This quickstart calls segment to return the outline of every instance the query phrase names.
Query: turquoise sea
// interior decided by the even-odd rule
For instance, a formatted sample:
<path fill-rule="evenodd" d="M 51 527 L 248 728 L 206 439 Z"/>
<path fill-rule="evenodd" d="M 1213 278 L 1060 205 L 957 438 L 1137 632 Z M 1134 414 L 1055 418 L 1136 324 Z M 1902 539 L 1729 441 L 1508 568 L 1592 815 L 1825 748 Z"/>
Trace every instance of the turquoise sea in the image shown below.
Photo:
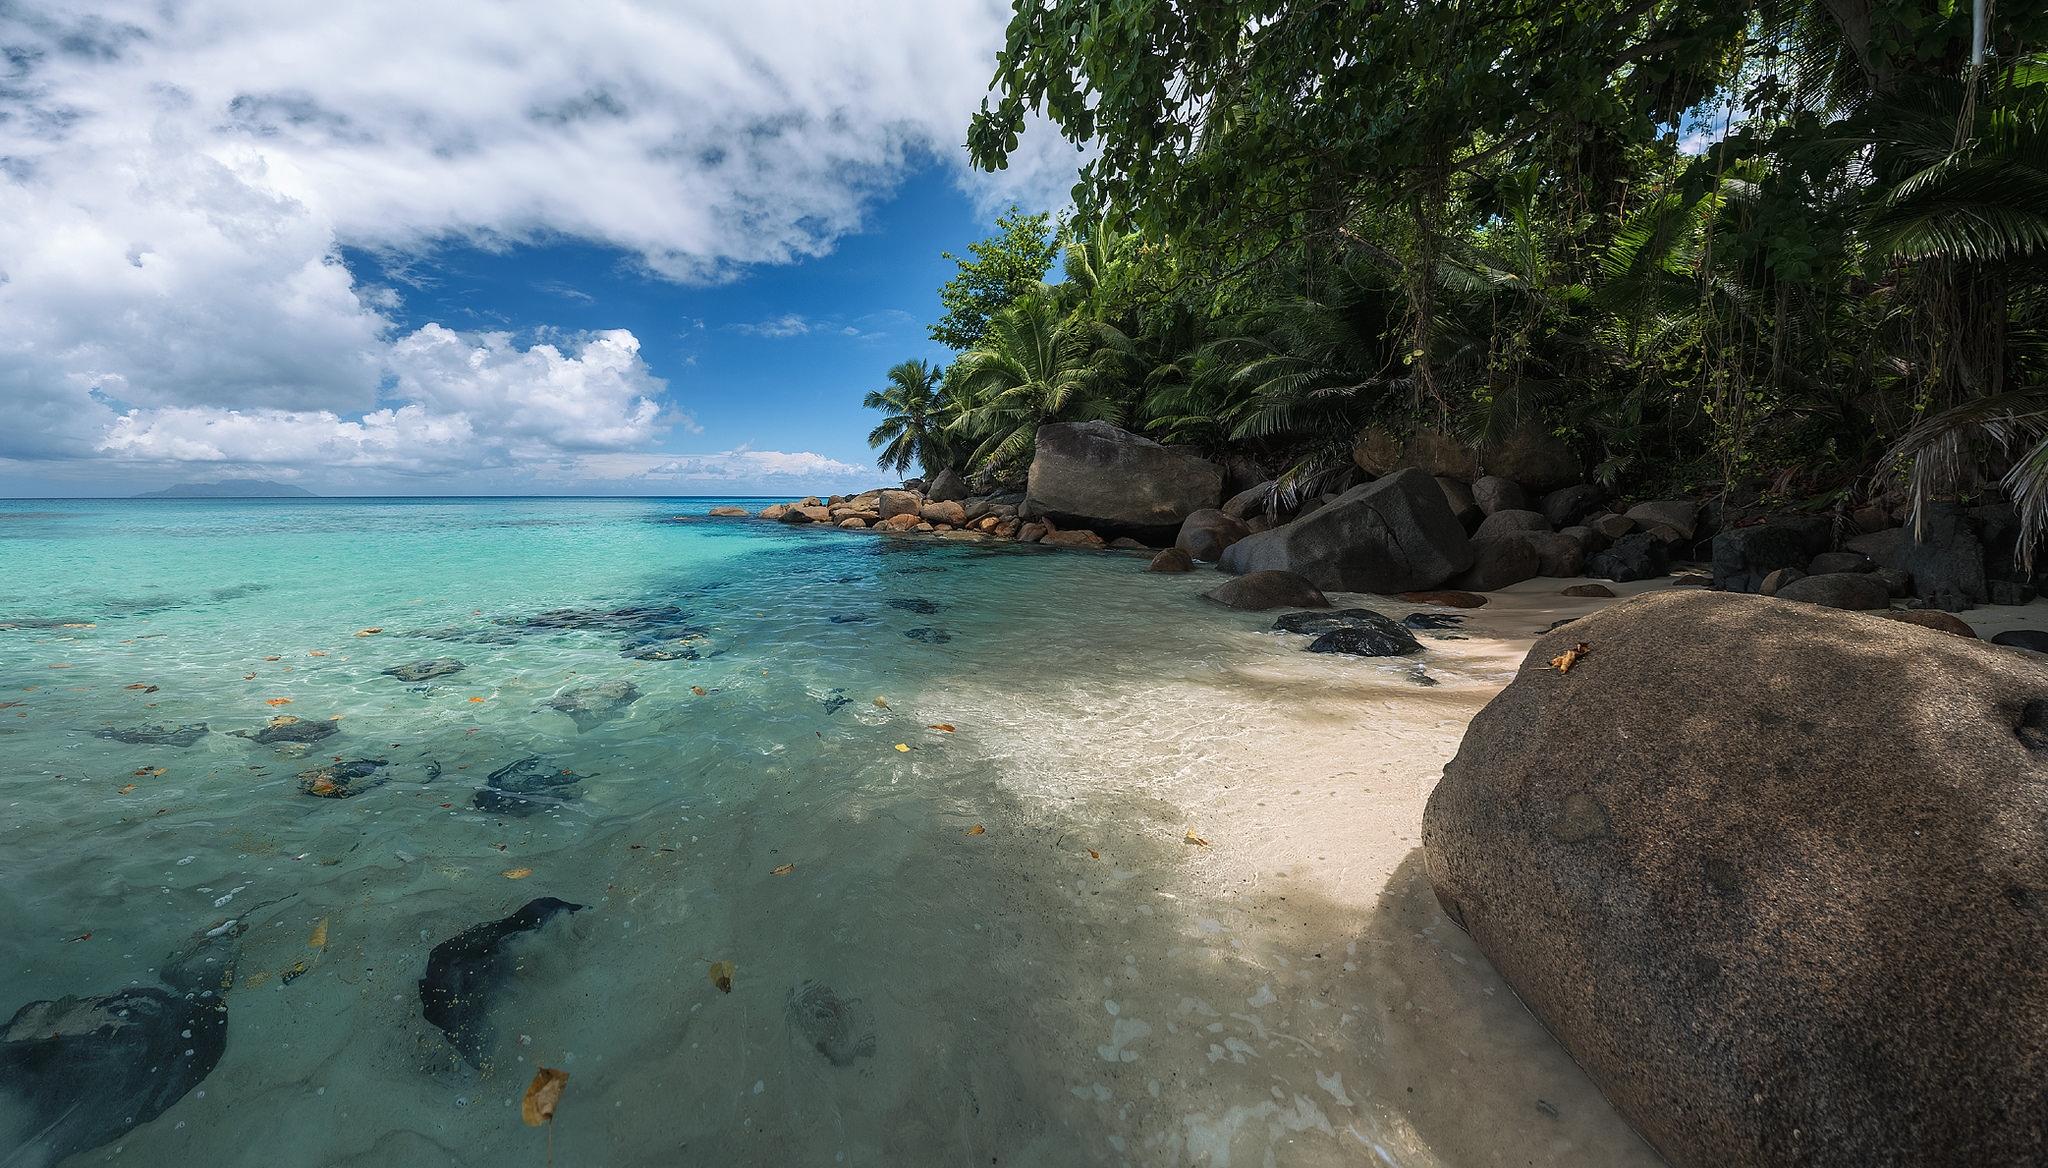
<path fill-rule="evenodd" d="M 1464 722 L 1513 669 L 1482 635 L 1431 642 L 1420 664 L 1311 657 L 1263 618 L 1204 604 L 1213 575 L 1152 576 L 1141 557 L 883 537 L 703 516 L 719 499 L 0 501 L 0 1018 L 17 1053 L 82 1017 L 118 1029 L 145 988 L 226 1013 L 217 1066 L 159 1107 L 136 1101 L 209 1057 L 185 1026 L 166 1048 L 62 1077 L 0 1062 L 0 1165 L 987 1165 L 1602 1164 L 1652 1161 L 1427 899 L 1411 818 Z M 425 1018 L 421 985 L 440 946 L 541 897 L 576 904 L 475 954 L 456 1033 Z M 570 1075 L 550 1129 L 523 1125 L 519 1100 L 539 1065 Z"/>

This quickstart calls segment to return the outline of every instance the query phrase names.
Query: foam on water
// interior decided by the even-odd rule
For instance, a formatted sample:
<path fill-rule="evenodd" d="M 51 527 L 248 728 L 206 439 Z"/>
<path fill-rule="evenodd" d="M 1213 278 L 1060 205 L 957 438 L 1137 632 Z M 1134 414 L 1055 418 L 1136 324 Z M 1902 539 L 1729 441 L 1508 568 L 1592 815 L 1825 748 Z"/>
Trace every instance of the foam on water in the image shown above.
<path fill-rule="evenodd" d="M 0 503 L 0 726 L 0 1016 L 27 1002 L 155 984 L 163 958 L 236 914 L 246 914 L 225 1056 L 209 1078 L 158 1118 L 71 1162 L 246 1165 L 540 1164 L 544 1137 L 520 1124 L 517 1101 L 536 1064 L 570 1071 L 552 1142 L 561 1164 L 1638 1164 L 1655 1162 L 1430 902 L 1414 843 L 1421 799 L 1470 715 L 1513 669 L 1485 640 L 1425 640 L 1429 690 L 1400 664 L 1311 656 L 1261 618 L 1199 603 L 1213 576 L 1149 576 L 1138 558 L 914 541 L 697 517 L 718 500 Z M 590 907 L 516 940 L 480 1070 L 421 1018 L 417 983 L 435 944 L 543 895 Z M 487 776 L 526 758 L 528 777 L 577 776 L 524 817 L 478 807 Z M 301 772 L 350 760 L 384 760 L 346 800 L 302 794 Z M 337 733 L 299 747 L 240 738 L 279 715 L 339 720 Z M 548 704 L 565 691 L 626 681 L 639 695 L 581 719 Z M 205 725 L 192 747 L 122 743 L 98 731 Z M 461 672 L 408 683 L 383 670 L 437 656 L 461 660 Z M 0 1163 L 36 1163 L 0 1101 Z M 706 976 L 715 960 L 736 965 L 730 994 Z"/>

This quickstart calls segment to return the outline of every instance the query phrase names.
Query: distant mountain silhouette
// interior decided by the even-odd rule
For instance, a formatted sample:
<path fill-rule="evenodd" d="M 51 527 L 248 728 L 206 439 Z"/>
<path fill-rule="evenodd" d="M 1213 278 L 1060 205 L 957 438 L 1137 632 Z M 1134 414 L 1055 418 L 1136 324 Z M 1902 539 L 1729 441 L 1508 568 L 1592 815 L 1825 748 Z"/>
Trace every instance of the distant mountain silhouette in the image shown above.
<path fill-rule="evenodd" d="M 140 493 L 134 498 L 305 498 L 316 497 L 314 493 L 297 486 L 259 479 L 224 479 L 213 482 L 192 482 L 176 484 L 159 490 Z"/>

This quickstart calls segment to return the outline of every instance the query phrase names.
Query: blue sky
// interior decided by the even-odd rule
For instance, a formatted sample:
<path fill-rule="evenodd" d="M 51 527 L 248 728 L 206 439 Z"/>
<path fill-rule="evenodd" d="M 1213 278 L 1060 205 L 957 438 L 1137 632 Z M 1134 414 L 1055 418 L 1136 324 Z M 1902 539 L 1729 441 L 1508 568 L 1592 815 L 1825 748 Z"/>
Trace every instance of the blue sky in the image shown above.
<path fill-rule="evenodd" d="M 1037 131 L 1000 176 L 972 172 L 958 143 L 985 90 L 1009 14 L 1008 0 L 873 0 L 835 7 L 806 0 L 600 0 L 572 6 L 545 0 L 358 0 L 346 5 L 278 5 L 265 0 L 48 0 L 0 5 L 0 385 L 0 495 L 120 495 L 181 481 L 260 476 L 326 493 L 813 493 L 875 482 L 860 399 L 896 360 L 939 355 L 923 335 L 947 261 L 1012 201 L 1034 210 L 1062 205 L 1078 162 L 1073 146 Z"/>

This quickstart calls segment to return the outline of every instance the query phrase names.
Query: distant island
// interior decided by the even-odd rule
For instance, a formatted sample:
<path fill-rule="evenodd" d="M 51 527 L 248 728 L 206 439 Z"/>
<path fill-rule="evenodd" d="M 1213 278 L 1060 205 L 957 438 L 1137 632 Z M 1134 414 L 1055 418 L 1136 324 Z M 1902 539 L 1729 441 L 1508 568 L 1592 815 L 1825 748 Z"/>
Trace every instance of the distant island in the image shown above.
<path fill-rule="evenodd" d="M 134 498 L 158 498 L 169 499 L 192 498 L 309 498 L 318 497 L 312 492 L 297 486 L 259 479 L 224 479 L 212 482 L 192 482 L 175 484 L 158 490 L 140 493 Z"/>

